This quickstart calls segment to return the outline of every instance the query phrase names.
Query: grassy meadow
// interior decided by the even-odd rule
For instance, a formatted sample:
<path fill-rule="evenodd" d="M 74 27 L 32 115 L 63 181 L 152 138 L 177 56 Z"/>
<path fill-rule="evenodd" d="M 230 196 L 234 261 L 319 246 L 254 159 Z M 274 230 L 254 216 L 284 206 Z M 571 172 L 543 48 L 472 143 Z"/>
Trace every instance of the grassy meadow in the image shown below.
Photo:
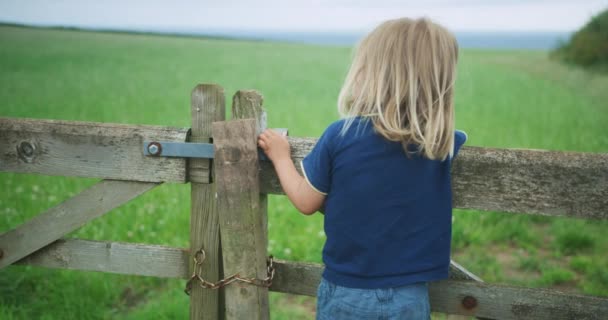
<path fill-rule="evenodd" d="M 0 116 L 163 125 L 185 127 L 190 125 L 190 91 L 197 83 L 212 82 L 224 86 L 228 104 L 236 89 L 258 89 L 264 96 L 270 127 L 288 127 L 292 136 L 319 136 L 327 125 L 338 118 L 335 106 L 338 92 L 348 67 L 351 49 L 294 44 L 143 35 L 102 33 L 4 27 L 0 27 Z M 508 148 L 525 148 L 608 153 L 608 76 L 574 69 L 549 60 L 546 52 L 461 50 L 458 75 L 456 101 L 457 127 L 469 133 L 468 145 Z M 587 294 L 608 296 L 608 221 L 589 221 L 573 219 L 455 210 L 452 258 L 487 281 L 557 289 Z M 15 266 L 0 270 L 0 319 L 185 319 L 188 315 L 188 297 L 182 292 L 186 281 Z M 81 228 L 68 236 L 89 239 L 147 243 L 187 247 L 189 228 L 189 185 L 167 185 L 159 187 Z M 0 232 L 5 232 L 95 183 L 94 179 L 55 177 L 0 173 Z M 305 216 L 298 214 L 285 197 L 271 196 L 269 202 L 269 251 L 278 258 L 320 262 L 324 236 L 321 215 Z M 310 319 L 314 311 L 314 299 L 271 293 L 272 319 Z"/>

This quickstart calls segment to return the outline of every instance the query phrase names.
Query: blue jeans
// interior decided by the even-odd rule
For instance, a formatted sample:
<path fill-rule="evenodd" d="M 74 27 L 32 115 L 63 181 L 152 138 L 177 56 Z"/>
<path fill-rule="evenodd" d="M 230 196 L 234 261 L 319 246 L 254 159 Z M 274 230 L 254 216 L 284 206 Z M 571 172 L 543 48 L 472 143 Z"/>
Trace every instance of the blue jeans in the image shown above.
<path fill-rule="evenodd" d="M 338 286 L 322 278 L 317 294 L 317 309 L 316 320 L 323 320 L 369 319 L 380 320 L 403 319 L 426 320 L 430 319 L 430 309 L 427 283 L 419 283 L 401 287 L 381 289 L 361 289 Z"/>

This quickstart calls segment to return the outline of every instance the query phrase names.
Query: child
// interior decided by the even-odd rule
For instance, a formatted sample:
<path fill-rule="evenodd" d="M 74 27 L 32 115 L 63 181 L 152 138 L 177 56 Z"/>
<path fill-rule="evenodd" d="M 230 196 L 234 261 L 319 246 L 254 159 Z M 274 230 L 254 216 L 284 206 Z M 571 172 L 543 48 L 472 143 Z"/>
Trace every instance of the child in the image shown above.
<path fill-rule="evenodd" d="M 404 18 L 384 22 L 363 39 L 359 45 L 339 97 L 338 107 L 343 119 L 332 124 L 327 128 L 312 151 L 301 163 L 303 178 L 297 171 L 291 159 L 288 140 L 269 129 L 260 135 L 258 143 L 273 163 L 285 193 L 298 210 L 307 215 L 324 208 L 324 226 L 327 240 L 323 250 L 323 260 L 326 267 L 318 290 L 317 319 L 430 319 L 430 312 L 427 282 L 447 278 L 450 258 L 452 199 L 450 179 L 451 162 L 466 139 L 465 133 L 454 130 L 453 88 L 458 51 L 456 39 L 446 29 L 426 19 L 414 20 Z"/>

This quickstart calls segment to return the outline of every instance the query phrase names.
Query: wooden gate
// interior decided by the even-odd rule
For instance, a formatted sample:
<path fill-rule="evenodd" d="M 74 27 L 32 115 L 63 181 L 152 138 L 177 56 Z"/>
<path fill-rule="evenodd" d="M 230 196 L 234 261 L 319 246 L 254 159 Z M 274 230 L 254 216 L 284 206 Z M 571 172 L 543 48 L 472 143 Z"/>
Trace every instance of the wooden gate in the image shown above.
<path fill-rule="evenodd" d="M 232 111 L 234 120 L 225 122 L 225 101 L 223 89 L 216 85 L 198 85 L 191 94 L 192 128 L 187 128 L 7 118 L 0 118 L 0 171 L 97 178 L 103 179 L 91 187 L 12 230 L 0 234 L 0 268 L 15 264 L 159 277 L 191 279 L 193 274 L 213 283 L 236 272 L 242 277 L 262 279 L 268 275 L 267 256 L 267 194 L 283 194 L 270 161 L 259 161 L 256 146 L 257 133 L 265 127 L 262 96 L 255 91 L 239 91 L 233 96 Z M 608 154 L 464 147 L 453 165 L 454 208 L 597 219 L 608 219 Z M 452 261 L 449 280 L 434 282 L 430 287 L 432 311 L 494 319 L 598 319 L 608 314 L 608 299 L 548 290 L 485 283 Z M 191 183 L 190 249 L 152 245 L 61 238 L 91 220 L 125 203 L 164 182 L 171 183 Z M 204 289 L 196 279 L 191 287 L 190 319 L 265 319 L 269 317 L 268 288 L 237 282 L 219 290 Z M 274 260 L 275 275 L 269 290 L 302 295 L 314 296 L 323 268 L 321 264 Z M 193 142 L 214 143 L 215 159 L 194 159 L 145 156 L 142 150 L 144 141 Z M 299 163 L 317 141 L 312 138 L 289 138 L 294 162 Z M 200 269 L 195 268 L 193 257 L 202 263 Z"/>

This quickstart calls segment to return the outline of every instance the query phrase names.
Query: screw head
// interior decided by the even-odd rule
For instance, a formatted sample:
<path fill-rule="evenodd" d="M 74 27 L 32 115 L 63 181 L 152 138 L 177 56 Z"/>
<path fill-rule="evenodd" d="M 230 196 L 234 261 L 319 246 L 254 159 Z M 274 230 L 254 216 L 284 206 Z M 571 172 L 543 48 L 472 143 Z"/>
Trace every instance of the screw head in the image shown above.
<path fill-rule="evenodd" d="M 149 144 L 147 148 L 149 153 L 152 155 L 160 155 L 162 148 L 159 143 L 155 142 L 153 142 Z"/>
<path fill-rule="evenodd" d="M 471 296 L 465 296 L 462 300 L 462 305 L 465 309 L 470 310 L 476 307 L 477 305 L 477 299 Z"/>
<path fill-rule="evenodd" d="M 21 142 L 20 147 L 20 148 L 22 152 L 25 156 L 30 157 L 32 156 L 34 152 L 34 149 L 33 145 L 29 142 L 23 141 L 25 142 Z"/>
<path fill-rule="evenodd" d="M 21 142 L 17 144 L 16 149 L 18 157 L 22 160 L 27 163 L 32 163 L 36 156 L 36 146 L 33 142 L 29 141 L 21 141 Z"/>

